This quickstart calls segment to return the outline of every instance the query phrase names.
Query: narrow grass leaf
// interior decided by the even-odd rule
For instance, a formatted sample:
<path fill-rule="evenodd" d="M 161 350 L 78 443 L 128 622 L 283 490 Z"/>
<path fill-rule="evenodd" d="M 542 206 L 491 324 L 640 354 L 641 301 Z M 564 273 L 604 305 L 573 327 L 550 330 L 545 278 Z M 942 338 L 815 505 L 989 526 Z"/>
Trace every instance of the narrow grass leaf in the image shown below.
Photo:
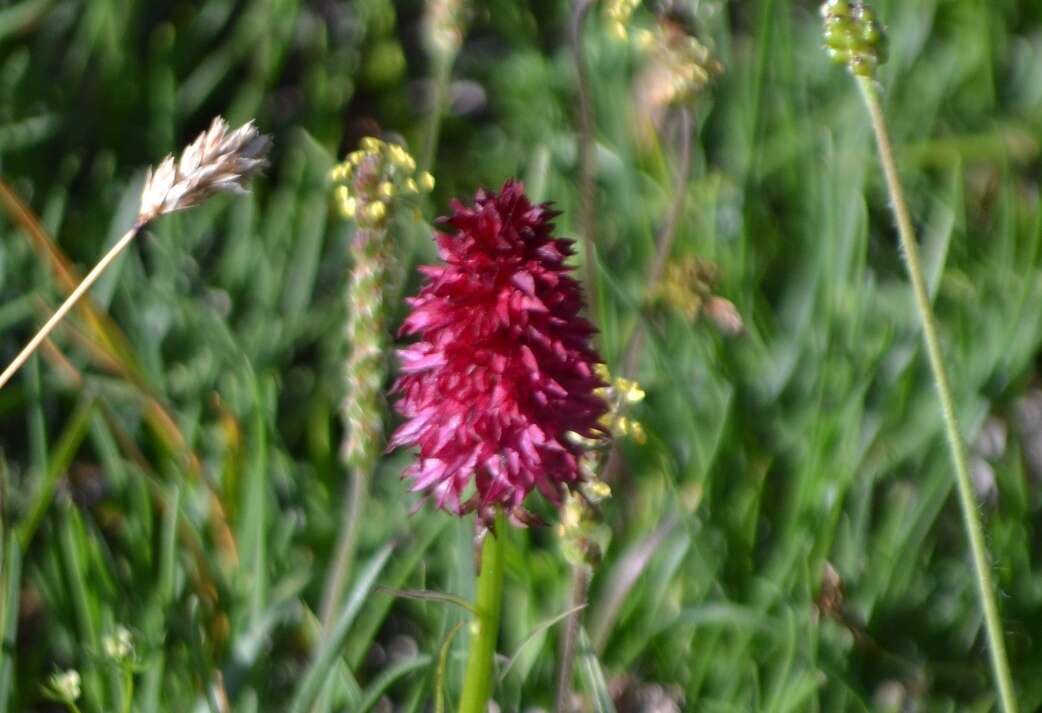
<path fill-rule="evenodd" d="M 591 695 L 594 713 L 617 713 L 614 705 L 600 661 L 584 628 L 580 628 L 578 667 L 580 677 L 587 691 Z"/>
<path fill-rule="evenodd" d="M 447 634 L 439 650 L 438 662 L 435 675 L 435 683 L 434 706 L 435 713 L 445 713 L 445 683 L 448 655 L 451 649 L 451 645 L 456 635 L 467 621 L 461 620 L 452 627 Z"/>
<path fill-rule="evenodd" d="M 63 433 L 56 444 L 42 479 L 31 499 L 27 514 L 16 530 L 17 538 L 23 549 L 27 548 L 53 498 L 56 487 L 61 477 L 66 471 L 86 435 L 95 404 L 94 398 L 80 402 L 70 418 Z"/>
<path fill-rule="evenodd" d="M 415 671 L 428 667 L 432 661 L 430 656 L 421 654 L 406 659 L 393 664 L 384 669 L 380 674 L 366 690 L 363 699 L 357 709 L 358 713 L 366 713 L 379 702 L 380 698 L 388 688 L 401 678 Z"/>
<path fill-rule="evenodd" d="M 385 594 L 395 597 L 423 601 L 429 601 L 454 605 L 461 608 L 476 616 L 476 611 L 471 603 L 461 597 L 446 593 L 429 590 L 398 590 L 382 587 L 376 587 L 374 591 L 378 593 Z"/>
<path fill-rule="evenodd" d="M 586 608 L 587 604 L 583 604 L 564 611 L 553 617 L 539 624 L 524 638 L 500 673 L 499 678 L 500 683 L 504 680 L 511 669 L 517 661 L 522 651 L 526 646 L 555 625 L 573 614 L 578 612 Z"/>
<path fill-rule="evenodd" d="M 379 628 L 390 610 L 394 600 L 387 597 L 371 597 L 366 604 L 358 626 L 347 642 L 345 658 L 349 666 L 354 670 L 359 667 Z M 444 528 L 450 523 L 450 518 L 436 517 L 427 518 L 426 523 L 419 529 L 419 533 L 406 550 L 408 554 L 393 565 L 386 580 L 386 586 L 393 588 L 401 587 L 418 566 L 423 562 L 426 554 Z"/>
<path fill-rule="evenodd" d="M 8 707 L 13 693 L 15 677 L 15 664 L 14 655 L 18 624 L 21 586 L 21 574 L 22 552 L 17 537 L 10 537 L 6 539 L 0 575 L 0 628 L 0 713 L 8 713 Z"/>
<path fill-rule="evenodd" d="M 337 657 L 351 626 L 387 562 L 393 549 L 393 545 L 389 544 L 381 548 L 360 571 L 353 589 L 350 593 L 341 612 L 327 638 L 322 642 L 312 663 L 305 674 L 288 709 L 290 713 L 305 713 L 318 693 L 334 661 Z"/>

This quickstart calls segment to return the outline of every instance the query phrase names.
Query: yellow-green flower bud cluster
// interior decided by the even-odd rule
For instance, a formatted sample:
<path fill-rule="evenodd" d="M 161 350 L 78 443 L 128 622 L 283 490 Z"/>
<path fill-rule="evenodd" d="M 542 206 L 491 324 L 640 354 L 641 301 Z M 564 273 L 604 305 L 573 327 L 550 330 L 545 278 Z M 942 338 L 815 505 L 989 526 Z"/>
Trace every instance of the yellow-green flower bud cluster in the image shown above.
<path fill-rule="evenodd" d="M 390 216 L 397 201 L 431 191 L 434 186 L 434 177 L 428 172 L 417 173 L 415 160 L 403 147 L 372 137 L 366 137 L 361 141 L 359 149 L 349 154 L 344 161 L 333 168 L 329 177 L 335 183 L 334 196 L 338 209 L 344 218 L 355 220 L 362 229 L 380 229 Z"/>
<path fill-rule="evenodd" d="M 577 491 L 569 494 L 561 511 L 561 518 L 557 529 L 565 557 L 574 563 L 597 564 L 608 544 L 610 530 L 601 521 L 594 505 L 611 496 L 611 489 L 599 476 L 603 442 L 584 438 L 573 432 L 569 437 L 586 447 L 581 462 L 584 479 Z M 625 415 L 627 409 L 645 399 L 645 393 L 637 382 L 623 377 L 613 377 L 604 363 L 595 366 L 597 376 L 608 385 L 595 391 L 609 406 L 609 411 L 601 418 L 600 425 L 614 437 L 629 437 L 641 445 L 647 441 L 646 432 L 640 422 Z"/>
<path fill-rule="evenodd" d="M 371 473 L 383 449 L 383 389 L 387 374 L 387 287 L 395 252 L 387 224 L 396 209 L 407 201 L 434 188 L 434 177 L 426 172 L 416 172 L 416 161 L 403 147 L 372 137 L 365 137 L 358 148 L 332 170 L 330 177 L 335 185 L 333 193 L 342 216 L 356 223 L 355 234 L 350 246 L 352 267 L 346 294 L 346 337 L 348 352 L 344 367 L 344 395 L 339 408 L 345 431 L 340 446 L 340 456 L 344 463 L 355 470 L 357 477 L 366 477 Z"/>
<path fill-rule="evenodd" d="M 656 40 L 651 42 L 657 64 L 661 67 L 661 76 L 666 80 L 662 88 L 664 104 L 677 104 L 687 102 L 702 92 L 712 79 L 723 71 L 723 67 L 712 55 L 709 49 L 695 37 L 680 31 L 670 25 L 660 30 L 661 34 Z"/>
<path fill-rule="evenodd" d="M 858 76 L 872 77 L 879 65 L 887 60 L 887 44 L 884 31 L 871 9 L 860 1 L 829 0 L 821 6 L 821 13 L 823 18 L 825 45 L 834 62 L 847 65 L 851 72 Z"/>
<path fill-rule="evenodd" d="M 679 313 L 686 321 L 693 323 L 702 317 L 708 317 L 724 334 L 733 335 L 740 333 L 745 327 L 734 303 L 715 294 L 714 289 L 719 277 L 715 264 L 692 257 L 684 257 L 668 264 L 662 280 L 653 293 L 653 299 L 666 307 Z"/>
<path fill-rule="evenodd" d="M 641 0 L 610 0 L 605 7 L 605 13 L 608 19 L 611 33 L 617 38 L 621 40 L 627 39 L 629 35 L 629 24 L 632 16 L 640 4 Z"/>
<path fill-rule="evenodd" d="M 668 307 L 678 312 L 689 322 L 694 322 L 700 317 L 706 303 L 712 296 L 714 286 L 718 279 L 716 265 L 690 256 L 686 256 L 668 263 L 662 281 L 655 288 L 654 297 Z"/>
<path fill-rule="evenodd" d="M 570 563 L 596 566 L 601 560 L 610 540 L 612 530 L 599 518 L 595 505 L 611 495 L 611 488 L 605 483 L 597 479 L 585 482 L 578 492 L 569 493 L 560 511 L 560 518 L 556 529 L 564 556 Z"/>
<path fill-rule="evenodd" d="M 691 33 L 687 25 L 667 17 L 660 17 L 653 28 L 630 28 L 626 35 L 637 49 L 646 54 L 646 62 L 638 77 L 635 88 L 637 95 L 635 100 L 643 114 L 649 114 L 654 124 L 660 123 L 655 117 L 661 118 L 661 113 L 671 106 L 690 102 L 701 93 L 717 74 L 722 73 L 723 67 L 715 58 L 707 46 Z"/>
<path fill-rule="evenodd" d="M 601 419 L 601 425 L 616 437 L 629 437 L 639 444 L 645 444 L 647 437 L 643 425 L 638 421 L 623 414 L 626 408 L 643 400 L 646 394 L 636 381 L 620 377 L 613 378 L 605 365 L 600 364 L 596 367 L 599 377 L 611 385 L 599 389 L 598 393 L 609 405 L 609 410 Z"/>

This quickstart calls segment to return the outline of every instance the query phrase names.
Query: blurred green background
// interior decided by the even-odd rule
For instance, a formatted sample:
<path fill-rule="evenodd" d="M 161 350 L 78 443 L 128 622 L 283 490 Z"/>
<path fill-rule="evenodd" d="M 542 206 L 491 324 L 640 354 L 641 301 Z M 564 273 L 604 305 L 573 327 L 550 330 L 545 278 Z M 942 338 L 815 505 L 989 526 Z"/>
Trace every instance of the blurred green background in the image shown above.
<path fill-rule="evenodd" d="M 327 171 L 367 133 L 401 138 L 419 156 L 429 129 L 435 71 L 424 42 L 424 2 L 312 0 L 23 0 L 0 3 L 0 353 L 6 364 L 68 291 L 72 268 L 82 274 L 134 220 L 144 168 L 187 143 L 220 112 L 235 126 L 251 117 L 276 138 L 272 167 L 250 194 L 157 220 L 91 294 L 94 312 L 78 311 L 0 396 L 0 643 L 0 711 L 58 710 L 41 692 L 54 672 L 75 668 L 83 677 L 82 711 L 436 711 L 441 687 L 450 711 L 462 673 L 467 632 L 447 637 L 465 612 L 442 600 L 393 598 L 385 589 L 429 589 L 469 598 L 473 583 L 472 524 L 415 504 L 397 476 L 410 454 L 389 455 L 375 478 L 344 618 L 344 637 L 315 668 L 316 610 L 334 544 L 346 476 L 337 459 L 350 227 L 332 209 Z M 918 327 L 865 117 L 853 82 L 824 53 L 816 2 L 679 0 L 672 5 L 725 68 L 691 103 L 696 136 L 670 265 L 713 267 L 715 293 L 734 302 L 746 329 L 734 337 L 678 308 L 647 281 L 659 230 L 676 198 L 679 108 L 664 109 L 660 126 L 649 123 L 649 51 L 615 36 L 602 3 L 594 4 L 584 29 L 595 137 L 597 320 L 601 351 L 614 371 L 637 324 L 647 336 L 634 373 L 648 395 L 632 414 L 644 424 L 648 442 L 623 441 L 614 497 L 602 506 L 612 538 L 593 580 L 576 674 L 577 707 L 601 711 L 996 711 L 972 573 Z M 970 448 L 1022 711 L 1042 707 L 1042 397 L 1037 374 L 1042 337 L 1039 174 L 1042 121 L 1042 7 L 1013 0 L 877 1 L 892 48 L 879 76 Z M 432 165 L 437 184 L 419 220 L 396 223 L 397 291 L 415 290 L 412 266 L 434 257 L 426 224 L 458 197 L 517 175 L 536 198 L 556 201 L 561 235 L 581 235 L 576 72 L 568 41 L 569 3 L 491 0 L 471 3 Z M 567 609 L 570 574 L 552 526 L 508 532 L 507 602 L 496 700 L 501 711 L 551 710 L 561 613 Z M 134 637 L 133 695 L 102 644 L 121 625 Z M 655 28 L 659 7 L 650 3 L 632 16 L 632 29 Z"/>

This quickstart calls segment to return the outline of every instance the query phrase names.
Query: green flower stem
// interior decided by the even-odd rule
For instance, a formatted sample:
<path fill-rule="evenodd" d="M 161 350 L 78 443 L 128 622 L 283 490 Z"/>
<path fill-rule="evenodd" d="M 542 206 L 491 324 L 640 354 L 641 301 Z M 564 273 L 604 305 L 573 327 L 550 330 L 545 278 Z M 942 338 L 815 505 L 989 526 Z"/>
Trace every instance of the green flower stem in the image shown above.
<path fill-rule="evenodd" d="M 445 112 L 451 79 L 451 73 L 455 58 L 455 52 L 447 55 L 436 58 L 432 80 L 433 92 L 430 110 L 427 123 L 424 149 L 421 157 L 420 166 L 422 170 L 431 171 L 437 150 L 441 124 Z"/>
<path fill-rule="evenodd" d="M 583 38 L 585 22 L 596 0 L 574 0 L 570 28 L 570 40 L 577 79 L 577 95 L 579 124 L 578 149 L 578 158 L 580 177 L 581 216 L 584 275 L 588 307 L 587 313 L 596 317 L 599 309 L 595 260 L 596 210 L 596 183 L 594 157 L 595 150 L 593 109 L 591 105 L 589 69 L 584 55 Z"/>
<path fill-rule="evenodd" d="M 345 433 L 339 456 L 351 473 L 332 568 L 328 571 L 320 608 L 320 618 L 323 634 L 315 644 L 329 632 L 341 603 L 354 561 L 362 516 L 368 500 L 369 482 L 377 466 L 383 444 L 383 389 L 386 372 L 386 302 L 384 292 L 387 284 L 390 260 L 386 229 L 358 227 L 350 248 L 354 265 L 347 295 L 348 320 L 346 337 L 350 348 L 345 370 L 345 397 L 340 409 Z"/>
<path fill-rule="evenodd" d="M 368 482 L 369 474 L 358 471 L 352 471 L 342 512 L 332 569 L 328 573 L 320 608 L 320 621 L 322 633 L 315 643 L 317 649 L 321 641 L 331 630 L 338 606 L 342 598 L 355 557 L 361 517 L 368 499 Z"/>
<path fill-rule="evenodd" d="M 131 713 L 133 705 L 134 683 L 132 667 L 125 662 L 122 665 L 122 702 L 121 713 Z"/>
<path fill-rule="evenodd" d="M 562 636 L 554 709 L 556 713 L 567 713 L 572 707 L 572 683 L 575 660 L 578 648 L 582 609 L 588 604 L 589 585 L 593 574 L 593 569 L 589 564 L 582 562 L 573 565 L 570 604 L 573 610 L 566 620 Z"/>
<path fill-rule="evenodd" d="M 949 448 L 954 467 L 959 500 L 967 536 L 969 540 L 979 593 L 983 609 L 992 667 L 1003 710 L 1007 713 L 1016 713 L 1017 708 L 985 546 L 977 506 L 967 465 L 965 447 L 961 437 L 950 384 L 942 357 L 937 325 L 921 267 L 916 239 L 898 175 L 876 85 L 872 77 L 856 76 L 857 82 L 869 114 L 894 212 L 918 311 L 922 322 L 928 357 L 939 398 Z"/>
<path fill-rule="evenodd" d="M 471 627 L 471 640 L 463 688 L 457 713 L 486 713 L 493 686 L 493 663 L 499 630 L 504 576 L 503 545 L 506 529 L 505 517 L 500 511 L 496 517 L 495 533 L 488 533 L 483 544 L 479 573 L 477 578 L 474 606 L 475 612 Z"/>

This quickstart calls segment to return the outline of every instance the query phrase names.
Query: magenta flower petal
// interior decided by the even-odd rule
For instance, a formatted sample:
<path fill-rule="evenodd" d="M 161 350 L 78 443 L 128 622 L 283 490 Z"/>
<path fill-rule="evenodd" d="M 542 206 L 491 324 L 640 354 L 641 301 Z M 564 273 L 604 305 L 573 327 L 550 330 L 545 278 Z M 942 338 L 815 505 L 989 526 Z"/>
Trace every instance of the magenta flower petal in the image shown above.
<path fill-rule="evenodd" d="M 601 360 L 589 342 L 596 329 L 578 314 L 583 305 L 582 290 L 564 260 L 573 254 L 570 241 L 552 236 L 555 212 L 546 205 L 531 205 L 520 184 L 509 180 L 498 194 L 479 189 L 472 207 L 453 202 L 453 215 L 441 221 L 455 231 L 435 234 L 443 265 L 421 267 L 425 281 L 418 295 L 408 301 L 411 311 L 399 333 L 419 339 L 399 352 L 402 372 L 393 389 L 400 395 L 395 408 L 406 419 L 391 438 L 391 447 L 417 447 L 419 457 L 404 473 L 415 489 L 433 498 L 437 505 L 457 515 L 476 509 L 484 518 L 500 505 L 522 523 L 530 520 L 521 503 L 533 489 L 557 504 L 566 489 L 579 485 L 581 447 L 567 436 L 570 431 L 590 439 L 604 435 L 597 423 L 608 407 L 594 391 L 604 385 L 592 367 Z"/>

